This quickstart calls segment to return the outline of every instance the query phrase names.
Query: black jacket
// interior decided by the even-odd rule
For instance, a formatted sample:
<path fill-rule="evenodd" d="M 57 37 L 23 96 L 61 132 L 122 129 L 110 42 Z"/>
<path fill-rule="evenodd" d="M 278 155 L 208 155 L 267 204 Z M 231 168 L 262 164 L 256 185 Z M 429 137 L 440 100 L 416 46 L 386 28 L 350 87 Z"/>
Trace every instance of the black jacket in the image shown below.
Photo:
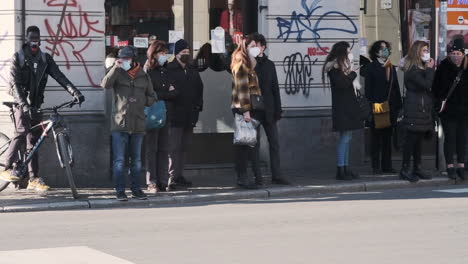
<path fill-rule="evenodd" d="M 186 65 L 185 70 L 181 65 L 176 59 L 167 65 L 167 70 L 169 78 L 169 82 L 174 85 L 177 92 L 176 93 L 175 97 L 167 102 L 169 125 L 175 127 L 195 127 L 199 117 L 199 112 L 201 112 L 203 108 L 203 83 L 198 71 L 191 65 Z"/>
<path fill-rule="evenodd" d="M 15 102 L 21 105 L 27 104 L 33 107 L 39 108 L 42 104 L 44 100 L 44 93 L 48 78 L 48 75 L 52 76 L 60 85 L 72 95 L 79 90 L 70 82 L 60 70 L 52 57 L 48 54 L 43 55 L 41 51 L 35 56 L 32 55 L 24 45 L 22 49 L 14 54 L 12 60 L 12 65 L 10 71 L 10 93 L 14 98 Z M 34 71 L 34 64 L 37 63 L 37 67 Z"/>
<path fill-rule="evenodd" d="M 365 86 L 365 94 L 370 103 L 382 103 L 389 100 L 391 121 L 393 125 L 395 124 L 402 106 L 402 102 L 399 83 L 398 82 L 397 74 L 395 68 L 392 66 L 390 81 L 386 79 L 386 71 L 382 64 L 377 60 L 367 65 L 366 69 Z M 392 82 L 391 94 L 389 97 L 390 86 Z M 372 127 L 376 124 L 372 121 L 371 125 Z"/>
<path fill-rule="evenodd" d="M 155 68 L 147 71 L 147 72 L 151 79 L 152 80 L 153 88 L 156 93 L 159 100 L 162 100 L 167 101 L 172 100 L 176 98 L 178 94 L 178 90 L 169 91 L 169 89 L 172 84 L 170 83 L 167 69 L 164 67 L 158 66 Z"/>
<path fill-rule="evenodd" d="M 442 101 L 446 99 L 449 91 L 452 87 L 453 83 L 461 69 L 448 59 L 444 59 L 441 63 L 435 73 L 434 81 L 432 87 L 432 92 L 435 100 L 434 104 L 436 109 L 440 109 Z M 468 119 L 468 72 L 464 70 L 460 81 L 453 92 L 446 105 L 445 111 L 439 115 L 444 119 Z"/>
<path fill-rule="evenodd" d="M 404 104 L 404 114 L 403 123 L 404 127 L 411 131 L 418 132 L 428 132 L 433 130 L 434 128 L 433 114 L 434 112 L 431 88 L 434 77 L 434 69 L 429 68 L 425 69 L 420 69 L 415 66 L 405 73 L 404 81 L 407 92 Z"/>
<path fill-rule="evenodd" d="M 348 75 L 344 74 L 344 72 L 333 67 L 328 73 L 329 76 L 332 94 L 332 109 L 333 131 L 344 131 L 355 130 L 363 128 L 364 124 L 360 117 L 360 107 L 355 92 L 353 84 L 353 80 L 357 78 L 357 74 L 353 71 Z"/>
<path fill-rule="evenodd" d="M 265 55 L 262 57 L 257 57 L 257 64 L 255 70 L 257 74 L 259 80 L 259 84 L 262 94 L 264 100 L 265 108 L 265 121 L 268 123 L 272 123 L 278 121 L 281 117 L 282 112 L 280 92 L 276 70 L 274 63 Z"/>

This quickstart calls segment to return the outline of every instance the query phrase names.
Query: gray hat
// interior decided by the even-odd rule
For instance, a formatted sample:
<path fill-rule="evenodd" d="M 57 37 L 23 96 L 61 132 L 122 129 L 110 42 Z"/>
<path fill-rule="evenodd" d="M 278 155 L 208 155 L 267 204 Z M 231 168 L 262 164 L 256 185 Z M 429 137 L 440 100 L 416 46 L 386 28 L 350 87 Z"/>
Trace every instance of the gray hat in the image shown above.
<path fill-rule="evenodd" d="M 137 49 L 133 46 L 129 45 L 130 46 L 126 46 L 119 50 L 118 57 L 121 58 L 133 58 L 137 57 L 138 53 Z"/>

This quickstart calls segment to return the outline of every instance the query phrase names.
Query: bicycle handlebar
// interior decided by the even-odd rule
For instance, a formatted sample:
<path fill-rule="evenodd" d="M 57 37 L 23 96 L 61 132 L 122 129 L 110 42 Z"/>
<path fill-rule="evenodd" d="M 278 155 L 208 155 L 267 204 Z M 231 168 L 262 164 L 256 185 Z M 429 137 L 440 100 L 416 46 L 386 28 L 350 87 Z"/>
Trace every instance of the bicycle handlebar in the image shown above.
<path fill-rule="evenodd" d="M 70 108 L 77 104 L 78 104 L 75 100 L 71 100 L 73 101 L 66 102 L 60 105 L 49 108 L 38 109 L 37 112 L 39 112 L 39 113 L 52 111 L 55 112 L 59 109 L 66 107 L 68 107 Z"/>

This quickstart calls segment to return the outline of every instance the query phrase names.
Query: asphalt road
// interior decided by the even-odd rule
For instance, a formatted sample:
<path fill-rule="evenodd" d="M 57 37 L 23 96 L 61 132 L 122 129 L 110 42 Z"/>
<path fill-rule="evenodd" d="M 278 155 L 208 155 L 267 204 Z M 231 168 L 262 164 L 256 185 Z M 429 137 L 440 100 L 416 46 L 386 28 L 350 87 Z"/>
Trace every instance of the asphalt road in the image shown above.
<path fill-rule="evenodd" d="M 121 209 L 0 214 L 0 264 L 19 263 L 110 263 L 114 264 L 135 263 L 277 263 L 287 264 L 296 263 L 336 263 L 403 264 L 434 263 L 467 264 L 468 260 L 468 188 L 441 188 L 451 192 L 440 192 L 440 189 L 423 188 L 367 193 L 334 194 L 262 201 L 254 200 L 212 204 L 196 204 L 187 206 L 144 209 Z"/>

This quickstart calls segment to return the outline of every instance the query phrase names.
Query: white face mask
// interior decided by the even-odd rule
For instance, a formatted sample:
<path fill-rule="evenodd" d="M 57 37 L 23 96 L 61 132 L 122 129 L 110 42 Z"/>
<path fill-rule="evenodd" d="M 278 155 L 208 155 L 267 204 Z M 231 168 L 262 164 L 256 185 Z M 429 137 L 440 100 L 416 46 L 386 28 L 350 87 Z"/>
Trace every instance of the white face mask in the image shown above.
<path fill-rule="evenodd" d="M 248 49 L 249 55 L 250 56 L 254 58 L 258 56 L 261 52 L 259 47 L 253 47 Z"/>
<path fill-rule="evenodd" d="M 353 53 L 348 53 L 348 58 L 350 62 L 350 64 L 353 64 L 354 62 L 354 57 Z"/>
<path fill-rule="evenodd" d="M 431 53 L 424 53 L 424 54 L 421 59 L 422 59 L 423 62 L 427 62 L 431 59 L 430 54 Z"/>

